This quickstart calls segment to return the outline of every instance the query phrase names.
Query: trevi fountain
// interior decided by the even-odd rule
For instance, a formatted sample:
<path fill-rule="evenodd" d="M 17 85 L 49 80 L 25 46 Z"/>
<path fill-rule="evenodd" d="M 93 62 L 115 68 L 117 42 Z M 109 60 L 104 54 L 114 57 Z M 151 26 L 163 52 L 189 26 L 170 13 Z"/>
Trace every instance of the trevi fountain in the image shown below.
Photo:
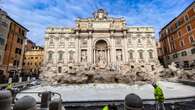
<path fill-rule="evenodd" d="M 181 107 L 174 104 L 185 101 L 181 98 L 195 96 L 195 87 L 184 85 L 175 81 L 182 80 L 195 80 L 195 75 L 194 71 L 187 71 L 177 68 L 174 63 L 165 68 L 159 63 L 156 49 L 155 32 L 152 27 L 144 26 L 127 26 L 124 18 L 118 18 L 110 17 L 106 11 L 102 9 L 99 9 L 94 12 L 92 17 L 86 18 L 78 18 L 76 21 L 76 26 L 72 28 L 56 27 L 48 27 L 45 32 L 44 64 L 42 68 L 41 78 L 45 83 L 39 86 L 32 87 L 29 89 L 23 91 L 16 96 L 19 98 L 25 95 L 29 92 L 32 96 L 36 98 L 37 102 L 40 102 L 40 98 L 36 95 L 32 94 L 32 92 L 39 92 L 48 91 L 57 92 L 61 94 L 64 107 L 68 110 L 99 110 L 103 105 L 107 104 L 116 105 L 118 110 L 123 110 L 123 101 L 126 94 L 133 93 L 138 94 L 143 100 L 146 105 L 145 108 L 154 106 L 147 106 L 147 104 L 152 105 L 154 104 L 153 88 L 151 85 L 152 82 L 157 82 L 164 90 L 167 106 L 172 107 Z M 154 109 L 148 108 L 148 110 L 152 110 Z M 175 110 L 174 108 L 169 110 Z"/>

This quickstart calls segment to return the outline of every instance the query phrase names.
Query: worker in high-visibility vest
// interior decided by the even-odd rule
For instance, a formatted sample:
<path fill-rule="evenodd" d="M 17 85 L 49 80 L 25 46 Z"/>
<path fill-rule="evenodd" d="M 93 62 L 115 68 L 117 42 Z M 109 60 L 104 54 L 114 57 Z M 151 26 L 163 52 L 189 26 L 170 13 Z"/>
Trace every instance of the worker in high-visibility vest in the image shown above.
<path fill-rule="evenodd" d="M 6 88 L 6 89 L 11 91 L 13 88 L 13 84 L 12 83 L 8 83 L 7 87 Z"/>
<path fill-rule="evenodd" d="M 165 110 L 164 101 L 165 100 L 164 96 L 163 91 L 160 87 L 161 86 L 159 86 L 155 83 L 152 84 L 152 85 L 154 88 L 154 94 L 156 105 L 156 110 Z"/>
<path fill-rule="evenodd" d="M 107 105 L 105 105 L 102 110 L 109 110 L 109 106 Z"/>

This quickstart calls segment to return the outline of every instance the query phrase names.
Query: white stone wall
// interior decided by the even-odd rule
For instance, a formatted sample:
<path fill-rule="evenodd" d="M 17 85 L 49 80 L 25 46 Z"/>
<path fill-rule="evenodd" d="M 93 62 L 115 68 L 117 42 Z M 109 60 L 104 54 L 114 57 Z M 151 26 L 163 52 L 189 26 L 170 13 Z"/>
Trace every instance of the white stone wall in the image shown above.
<path fill-rule="evenodd" d="M 107 65 L 114 64 L 120 65 L 129 64 L 139 63 L 152 64 L 158 63 L 157 53 L 155 41 L 154 30 L 152 27 L 135 27 L 137 26 L 125 27 L 123 19 L 117 19 L 119 27 L 118 27 L 110 22 L 115 19 L 110 20 L 110 18 L 106 21 L 96 20 L 94 17 L 94 20 L 80 19 L 77 23 L 77 28 L 52 27 L 48 27 L 45 33 L 45 48 L 44 61 L 45 67 L 50 68 L 56 68 L 60 66 L 63 67 L 63 70 L 69 66 L 74 65 L 91 65 L 96 64 L 95 60 L 97 60 L 96 49 L 96 43 L 101 40 L 105 41 L 107 45 L 106 49 L 105 49 Z M 133 59 L 129 59 L 129 52 L 133 50 Z M 143 51 L 143 59 L 140 60 L 139 51 Z M 151 50 L 153 58 L 148 57 Z M 59 60 L 61 51 L 63 54 L 61 60 Z M 49 57 L 51 53 L 53 58 L 49 60 Z M 95 23 L 99 23 L 103 25 L 93 25 Z M 78 26 L 82 24 L 82 28 Z"/>
<path fill-rule="evenodd" d="M 105 40 L 110 48 L 109 63 L 118 63 L 116 60 L 116 49 L 118 49 L 122 50 L 122 55 L 123 59 L 121 64 L 126 64 L 132 61 L 129 58 L 129 51 L 133 51 L 133 58 L 132 60 L 136 62 L 140 62 L 140 60 L 145 62 L 148 63 L 152 61 L 157 61 L 157 54 L 155 42 L 154 31 L 145 31 L 143 27 L 130 27 L 126 35 L 119 33 L 115 33 L 116 36 L 111 36 L 111 32 L 103 33 L 98 33 L 94 32 L 91 37 L 88 31 L 88 33 L 79 33 L 79 37 L 75 35 L 77 34 L 66 32 L 64 28 L 58 29 L 60 28 L 53 28 L 53 30 L 50 30 L 46 31 L 45 40 L 45 49 L 44 60 L 45 66 L 49 66 L 48 65 L 56 67 L 60 65 L 61 66 L 66 66 L 70 64 L 72 65 L 82 64 L 86 64 L 81 62 L 81 50 L 86 50 L 87 52 L 87 62 L 85 63 L 92 64 L 93 64 L 94 57 L 93 53 L 93 49 L 95 45 L 95 43 L 99 40 Z M 139 51 L 143 51 L 143 59 L 139 59 Z M 149 51 L 153 51 L 153 59 L 149 58 Z M 63 52 L 62 60 L 59 61 L 59 52 Z M 49 56 L 49 52 L 53 53 L 52 54 L 52 60 L 48 62 Z M 144 30 L 136 31 L 132 28 L 140 28 Z M 86 41 L 86 44 L 81 44 Z M 57 31 L 60 30 L 64 30 L 64 32 L 62 31 Z M 150 27 L 146 27 L 144 28 L 148 28 Z M 119 44 L 116 43 L 119 42 Z"/>

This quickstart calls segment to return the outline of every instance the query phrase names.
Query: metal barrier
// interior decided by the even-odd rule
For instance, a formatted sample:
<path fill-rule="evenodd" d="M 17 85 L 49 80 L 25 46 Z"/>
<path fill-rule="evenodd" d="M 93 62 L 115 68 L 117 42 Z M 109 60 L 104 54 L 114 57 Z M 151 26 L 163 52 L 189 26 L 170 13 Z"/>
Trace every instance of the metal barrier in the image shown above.
<path fill-rule="evenodd" d="M 101 108 L 105 105 L 116 105 L 118 109 L 116 110 L 123 110 L 124 106 L 124 100 L 104 100 L 102 101 L 62 101 L 62 104 L 66 110 L 88 110 L 92 109 L 97 110 Z M 165 99 L 165 104 L 166 108 L 170 108 L 167 110 L 176 110 L 172 108 L 181 108 L 181 107 L 185 108 L 181 110 L 192 110 L 191 108 L 195 109 L 195 96 L 190 96 L 188 97 L 171 98 Z M 143 99 L 143 102 L 145 110 L 152 110 L 154 109 L 154 105 L 155 103 L 154 99 Z M 37 94 L 37 95 L 41 93 L 42 92 L 20 92 L 20 94 L 25 94 L 23 95 L 32 94 Z M 61 94 L 60 94 L 56 92 L 51 92 L 52 94 L 52 96 L 57 95 L 59 99 L 62 99 Z M 37 102 L 37 105 L 40 109 L 41 107 L 41 102 Z"/>
<path fill-rule="evenodd" d="M 25 82 L 13 83 L 14 87 L 18 87 L 27 85 L 31 83 L 31 81 L 27 81 Z M 0 88 L 6 87 L 8 84 L 0 84 Z"/>

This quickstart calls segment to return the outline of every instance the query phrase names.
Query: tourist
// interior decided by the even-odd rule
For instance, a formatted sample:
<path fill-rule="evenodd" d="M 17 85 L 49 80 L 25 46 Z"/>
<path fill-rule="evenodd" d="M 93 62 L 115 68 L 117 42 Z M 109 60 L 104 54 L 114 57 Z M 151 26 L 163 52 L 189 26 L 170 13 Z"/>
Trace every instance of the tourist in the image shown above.
<path fill-rule="evenodd" d="M 137 95 L 135 94 L 129 94 L 125 97 L 124 106 L 124 110 L 144 110 L 142 99 Z"/>
<path fill-rule="evenodd" d="M 160 85 L 159 87 L 156 83 L 153 83 L 152 85 L 154 88 L 154 92 L 155 102 L 155 106 L 156 110 L 165 110 L 164 101 L 165 100 L 163 92 L 161 88 L 160 89 Z"/>

